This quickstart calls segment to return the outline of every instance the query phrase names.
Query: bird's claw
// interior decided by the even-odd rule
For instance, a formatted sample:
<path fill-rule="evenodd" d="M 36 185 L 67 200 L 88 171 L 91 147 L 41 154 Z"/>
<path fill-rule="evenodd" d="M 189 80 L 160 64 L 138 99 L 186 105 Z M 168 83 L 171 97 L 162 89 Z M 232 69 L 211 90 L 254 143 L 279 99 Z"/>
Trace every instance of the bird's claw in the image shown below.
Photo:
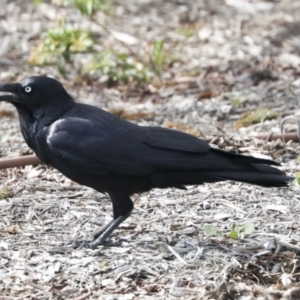
<path fill-rule="evenodd" d="M 96 238 L 92 241 L 88 240 L 70 240 L 67 244 L 66 242 L 65 246 L 71 246 L 75 249 L 95 249 L 99 246 L 103 245 L 110 246 L 120 246 L 124 240 L 120 240 L 116 242 L 111 242 L 106 240 L 104 236 L 99 236 L 101 237 Z"/>
<path fill-rule="evenodd" d="M 97 238 L 94 238 L 94 240 L 71 240 L 65 244 L 67 245 L 65 246 L 71 246 L 75 249 L 84 249 L 82 248 L 91 249 L 96 249 L 98 246 L 106 244 L 105 238 L 104 240 L 102 236 L 101 236 Z"/>
<path fill-rule="evenodd" d="M 92 244 L 91 246 L 92 242 L 93 241 L 83 240 L 84 241 L 80 240 L 72 240 L 70 241 L 65 245 L 70 246 L 71 246 L 75 249 L 81 249 L 85 248 L 89 249 L 93 249 Z"/>
<path fill-rule="evenodd" d="M 106 243 L 106 238 L 105 240 L 103 235 L 102 235 L 96 238 L 94 236 L 94 240 L 90 243 L 92 249 L 94 249 L 101 245 L 107 244 Z"/>

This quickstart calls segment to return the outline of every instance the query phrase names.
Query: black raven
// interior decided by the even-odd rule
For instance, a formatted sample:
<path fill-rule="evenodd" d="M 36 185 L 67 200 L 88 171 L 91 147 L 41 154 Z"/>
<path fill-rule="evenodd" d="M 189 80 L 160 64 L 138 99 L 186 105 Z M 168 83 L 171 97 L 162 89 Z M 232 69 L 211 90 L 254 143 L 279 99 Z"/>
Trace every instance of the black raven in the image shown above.
<path fill-rule="evenodd" d="M 10 93 L 0 97 L 0 101 L 7 101 L 13 104 L 18 111 L 21 131 L 25 140 L 28 145 L 44 163 L 52 166 L 69 178 L 83 185 L 91 187 L 100 192 L 106 193 L 110 196 L 113 207 L 113 220 L 94 233 L 93 241 L 85 244 L 93 248 L 104 243 L 118 225 L 131 215 L 133 208 L 133 201 L 129 198 L 132 194 L 148 191 L 154 188 L 165 188 L 169 187 L 182 188 L 187 185 L 197 185 L 206 182 L 215 182 L 227 180 L 239 181 L 266 187 L 277 187 L 286 186 L 292 177 L 269 165 L 279 166 L 275 161 L 239 155 L 211 148 L 208 143 L 194 136 L 178 131 L 157 127 L 140 126 L 126 121 L 96 107 L 75 102 L 60 83 L 54 79 L 41 76 L 36 76 L 25 79 L 18 83 L 0 85 L 0 91 Z"/>

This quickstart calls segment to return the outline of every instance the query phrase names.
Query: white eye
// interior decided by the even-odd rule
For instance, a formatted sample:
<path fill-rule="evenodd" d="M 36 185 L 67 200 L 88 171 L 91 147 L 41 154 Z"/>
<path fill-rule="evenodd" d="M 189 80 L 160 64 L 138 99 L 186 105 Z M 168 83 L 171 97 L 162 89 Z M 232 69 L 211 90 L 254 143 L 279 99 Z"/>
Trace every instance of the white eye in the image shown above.
<path fill-rule="evenodd" d="M 31 88 L 30 86 L 26 86 L 25 88 L 25 92 L 28 93 L 30 93 L 32 89 Z"/>

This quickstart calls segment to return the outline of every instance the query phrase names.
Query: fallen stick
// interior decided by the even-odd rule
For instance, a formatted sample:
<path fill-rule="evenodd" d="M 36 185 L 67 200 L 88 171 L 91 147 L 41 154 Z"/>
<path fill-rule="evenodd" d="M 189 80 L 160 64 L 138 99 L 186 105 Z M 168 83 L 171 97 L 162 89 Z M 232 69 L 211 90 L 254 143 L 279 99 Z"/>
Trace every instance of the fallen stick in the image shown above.
<path fill-rule="evenodd" d="M 295 142 L 299 142 L 299 137 L 297 132 L 294 132 L 290 133 L 279 134 L 271 133 L 263 133 L 257 134 L 250 136 L 259 139 L 270 141 L 280 139 L 284 141 L 285 142 L 291 141 Z"/>
<path fill-rule="evenodd" d="M 40 159 L 35 155 L 25 155 L 27 156 L 22 156 L 18 157 L 1 159 L 0 162 L 0 169 L 12 168 L 16 167 L 20 167 L 30 165 L 37 165 L 42 163 Z"/>

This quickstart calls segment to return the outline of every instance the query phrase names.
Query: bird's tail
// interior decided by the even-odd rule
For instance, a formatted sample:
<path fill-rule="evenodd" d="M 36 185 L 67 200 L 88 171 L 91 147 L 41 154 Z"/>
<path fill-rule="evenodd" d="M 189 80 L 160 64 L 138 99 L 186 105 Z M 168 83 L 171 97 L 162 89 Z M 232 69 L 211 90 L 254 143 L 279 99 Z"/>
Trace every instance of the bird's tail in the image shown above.
<path fill-rule="evenodd" d="M 271 166 L 280 166 L 280 164 L 276 162 L 270 160 L 257 158 L 248 156 L 244 156 L 226 152 L 215 149 L 212 150 L 224 155 L 225 155 L 233 161 L 237 163 L 238 167 L 236 168 L 235 163 L 232 168 L 228 168 L 227 170 L 218 170 L 209 172 L 211 176 L 218 178 L 221 180 L 230 180 L 248 183 L 265 187 L 276 187 L 287 186 L 290 181 L 294 179 L 294 177 L 289 176 L 279 169 Z"/>
<path fill-rule="evenodd" d="M 213 181 L 218 181 L 229 180 L 238 181 L 265 187 L 280 187 L 287 186 L 289 182 L 295 178 L 287 175 L 283 172 L 273 167 L 262 165 L 251 165 L 257 169 L 257 171 L 221 171 L 211 172 L 209 175 Z"/>
<path fill-rule="evenodd" d="M 211 165 L 212 166 L 206 165 L 204 169 L 200 167 L 199 170 L 184 170 L 186 171 L 156 173 L 151 179 L 157 187 L 169 187 L 171 186 L 181 188 L 187 185 L 195 185 L 203 183 L 209 183 L 228 180 L 243 182 L 265 187 L 280 187 L 287 186 L 290 181 L 294 179 L 294 178 L 285 174 L 284 172 L 273 166 L 281 166 L 278 163 L 270 160 L 235 154 L 216 149 L 211 149 L 209 155 L 210 161 L 214 161 L 218 162 Z"/>

